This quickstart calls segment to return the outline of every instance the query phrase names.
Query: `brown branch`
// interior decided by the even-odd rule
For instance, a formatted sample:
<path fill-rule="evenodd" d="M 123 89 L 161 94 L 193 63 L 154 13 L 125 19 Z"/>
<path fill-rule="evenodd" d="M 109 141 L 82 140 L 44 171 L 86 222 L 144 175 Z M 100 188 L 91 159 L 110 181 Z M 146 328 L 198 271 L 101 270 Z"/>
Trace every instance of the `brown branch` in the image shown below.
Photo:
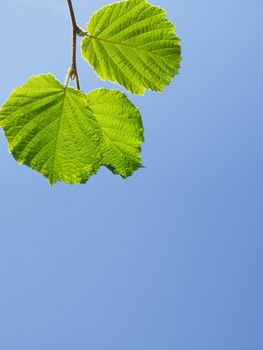
<path fill-rule="evenodd" d="M 72 61 L 71 66 L 68 72 L 68 74 L 66 80 L 66 84 L 68 84 L 69 79 L 76 80 L 76 86 L 79 91 L 80 89 L 79 77 L 78 75 L 76 59 L 77 36 L 82 31 L 77 25 L 74 11 L 73 7 L 72 2 L 71 0 L 67 0 L 67 2 L 71 19 L 72 25 Z"/>

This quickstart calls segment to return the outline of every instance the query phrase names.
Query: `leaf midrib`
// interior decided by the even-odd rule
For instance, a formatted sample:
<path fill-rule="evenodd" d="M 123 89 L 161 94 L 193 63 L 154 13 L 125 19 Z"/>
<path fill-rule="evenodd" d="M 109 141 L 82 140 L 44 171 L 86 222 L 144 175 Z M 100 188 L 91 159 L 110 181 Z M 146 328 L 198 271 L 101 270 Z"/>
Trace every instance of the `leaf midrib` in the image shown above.
<path fill-rule="evenodd" d="M 122 42 L 117 42 L 106 39 L 89 34 L 88 35 L 87 33 L 86 38 L 88 38 L 100 41 L 105 42 L 109 44 L 120 46 L 128 47 L 136 50 L 140 50 L 145 52 L 149 54 L 152 53 L 154 53 L 154 51 L 147 50 L 143 48 L 141 47 L 143 46 L 137 46 L 126 44 Z"/>
<path fill-rule="evenodd" d="M 60 131 L 61 121 L 63 118 L 63 112 L 66 98 L 66 94 L 67 90 L 68 86 L 64 87 L 64 91 L 62 97 L 62 102 L 61 111 L 58 124 L 56 140 L 55 141 L 55 147 L 53 160 L 52 169 L 52 176 L 50 181 L 52 185 L 54 182 L 54 171 L 56 159 L 57 153 L 57 148 L 59 135 Z"/>

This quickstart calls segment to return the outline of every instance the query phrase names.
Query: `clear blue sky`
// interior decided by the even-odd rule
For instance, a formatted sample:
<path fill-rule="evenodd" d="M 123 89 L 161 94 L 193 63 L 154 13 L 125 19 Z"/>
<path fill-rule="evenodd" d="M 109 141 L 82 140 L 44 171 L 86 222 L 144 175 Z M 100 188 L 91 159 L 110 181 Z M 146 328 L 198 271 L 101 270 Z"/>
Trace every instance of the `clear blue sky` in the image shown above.
<path fill-rule="evenodd" d="M 165 350 L 263 350 L 263 187 L 262 16 L 262 0 L 227 0 L 215 1 L 201 0 L 153 0 L 154 4 L 167 8 L 169 18 L 177 24 L 177 33 L 182 39 L 183 59 L 181 73 L 163 94 L 147 93 L 145 97 L 129 96 L 142 112 L 146 139 L 142 154 L 144 167 L 126 182 L 106 169 L 102 170 L 86 184 L 73 187 L 61 184 L 50 187 L 47 181 L 37 173 L 16 163 L 8 153 L 6 142 L 2 134 L 0 142 L 0 349 L 7 350 Z M 0 103 L 4 101 L 14 87 L 23 83 L 32 75 L 51 72 L 63 81 L 70 62 L 70 24 L 65 0 L 10 0 L 1 2 L 0 21 L 1 62 L 0 67 Z M 79 25 L 84 26 L 92 12 L 107 2 L 103 0 L 74 0 Z M 102 86 L 117 87 L 108 83 L 101 83 L 86 63 L 79 61 L 82 88 L 86 91 Z"/>

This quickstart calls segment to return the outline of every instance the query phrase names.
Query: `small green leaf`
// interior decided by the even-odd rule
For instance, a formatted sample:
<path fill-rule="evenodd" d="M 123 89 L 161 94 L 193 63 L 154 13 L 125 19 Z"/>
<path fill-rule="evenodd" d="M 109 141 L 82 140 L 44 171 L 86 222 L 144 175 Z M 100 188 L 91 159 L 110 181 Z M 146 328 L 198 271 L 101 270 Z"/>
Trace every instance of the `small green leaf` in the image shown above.
<path fill-rule="evenodd" d="M 168 85 L 174 76 L 179 70 L 181 58 L 180 51 L 180 41 L 174 34 L 175 27 L 166 17 L 166 11 L 150 4 L 145 0 L 126 0 L 108 5 L 93 14 L 87 26 L 87 36 L 82 39 L 82 55 L 94 69 L 101 79 L 117 82 L 131 92 L 138 94 L 144 94 L 145 90 L 162 91 L 166 85 Z"/>
<path fill-rule="evenodd" d="M 125 178 L 129 176 L 137 169 L 142 166 L 140 157 L 141 145 L 143 141 L 143 127 L 140 113 L 124 94 L 116 90 L 98 89 L 88 94 L 87 97 L 88 103 L 102 130 L 103 138 L 102 150 L 103 154 L 102 159 L 103 164 L 110 168 L 115 174 L 119 174 Z"/>
<path fill-rule="evenodd" d="M 72 88 L 65 87 L 56 80 L 51 74 L 31 77 L 22 87 L 16 88 L 0 111 L 0 125 L 3 129 L 9 143 L 9 149 L 17 161 L 27 165 L 36 170 L 48 178 L 49 182 L 53 184 L 58 181 L 63 181 L 70 184 L 86 182 L 89 177 L 97 171 L 101 164 L 101 130 L 88 105 L 85 94 Z"/>

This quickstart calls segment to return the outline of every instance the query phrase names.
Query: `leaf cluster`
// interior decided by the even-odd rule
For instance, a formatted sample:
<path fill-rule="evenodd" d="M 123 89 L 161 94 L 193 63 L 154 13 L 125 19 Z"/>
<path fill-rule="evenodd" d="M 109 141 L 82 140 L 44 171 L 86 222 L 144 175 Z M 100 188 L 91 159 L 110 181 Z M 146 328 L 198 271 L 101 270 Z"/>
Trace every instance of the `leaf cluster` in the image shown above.
<path fill-rule="evenodd" d="M 161 91 L 168 85 L 179 70 L 181 57 L 180 52 L 180 42 L 174 33 L 175 27 L 167 18 L 164 10 L 150 4 L 145 0 L 124 0 L 105 6 L 92 15 L 85 31 L 76 26 L 71 0 L 68 2 L 73 20 L 73 54 L 72 63 L 67 76 L 65 84 L 60 83 L 51 73 L 32 77 L 22 86 L 15 89 L 0 110 L 0 125 L 3 129 L 9 145 L 9 150 L 17 161 L 36 170 L 47 178 L 51 184 L 60 181 L 71 184 L 84 183 L 102 166 L 106 166 L 114 173 L 126 178 L 141 166 L 141 145 L 144 139 L 141 116 L 138 110 L 123 93 L 117 90 L 98 89 L 87 94 L 80 91 L 76 63 L 74 39 L 76 35 L 82 36 L 81 49 L 83 58 L 88 62 L 100 79 L 118 83 L 131 93 L 143 95 L 146 90 Z M 69 79 L 76 79 L 77 88 L 68 87 Z"/>

